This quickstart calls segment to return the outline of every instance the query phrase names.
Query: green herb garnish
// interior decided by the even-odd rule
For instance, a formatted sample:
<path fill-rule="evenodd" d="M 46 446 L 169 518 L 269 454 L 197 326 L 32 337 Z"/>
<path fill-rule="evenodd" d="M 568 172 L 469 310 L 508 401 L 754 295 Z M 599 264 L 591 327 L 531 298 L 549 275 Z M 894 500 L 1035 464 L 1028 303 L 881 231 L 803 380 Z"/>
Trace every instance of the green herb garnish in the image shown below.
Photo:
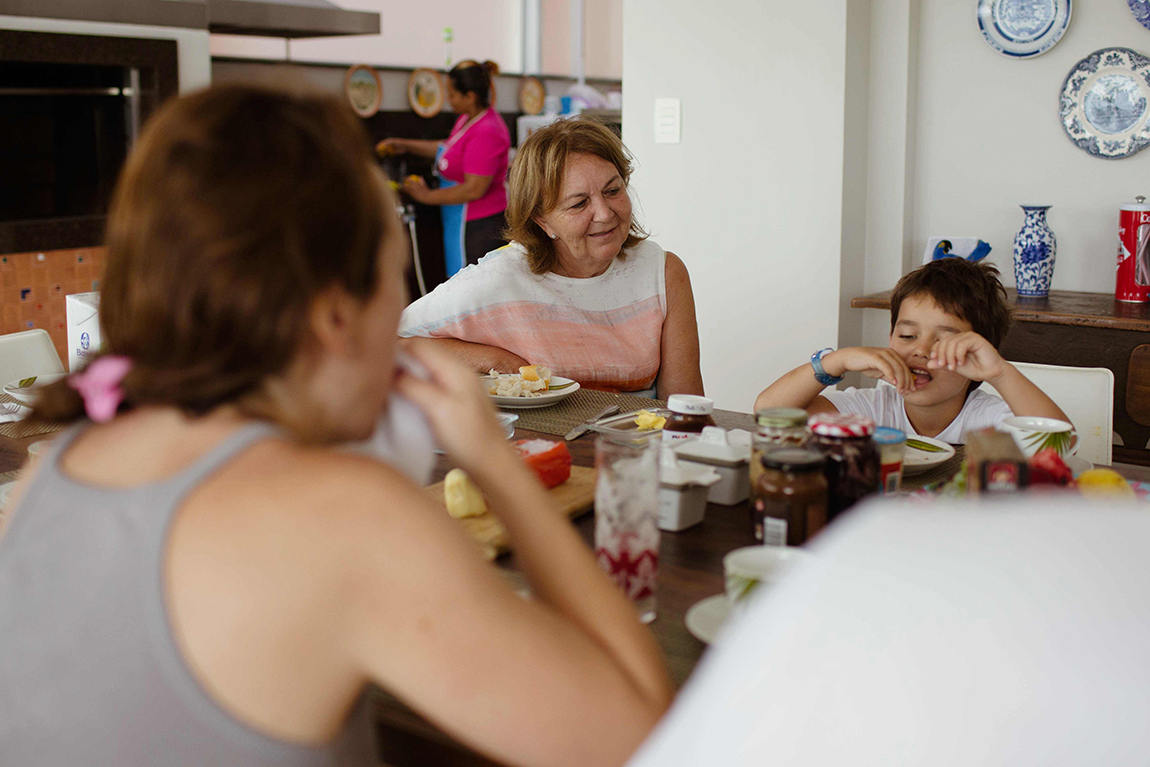
<path fill-rule="evenodd" d="M 945 452 L 945 449 L 939 446 L 919 440 L 911 438 L 906 439 L 906 446 L 925 452 L 932 453 L 938 453 Z"/>
<path fill-rule="evenodd" d="M 25 378 L 20 380 L 17 385 L 17 388 L 26 388 L 32 386 L 37 379 L 37 376 Z"/>

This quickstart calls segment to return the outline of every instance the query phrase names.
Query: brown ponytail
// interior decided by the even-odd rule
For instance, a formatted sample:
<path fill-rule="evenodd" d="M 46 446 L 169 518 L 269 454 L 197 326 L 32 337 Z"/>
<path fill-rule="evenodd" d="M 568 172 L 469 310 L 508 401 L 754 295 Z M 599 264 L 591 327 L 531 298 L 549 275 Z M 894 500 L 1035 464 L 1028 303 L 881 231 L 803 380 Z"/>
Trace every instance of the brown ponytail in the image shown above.
<path fill-rule="evenodd" d="M 196 415 L 259 391 L 269 376 L 285 371 L 306 336 L 308 309 L 316 295 L 333 284 L 366 301 L 378 287 L 377 258 L 383 233 L 385 198 L 363 127 L 343 101 L 330 96 L 254 85 L 223 85 L 169 102 L 149 123 L 123 169 L 113 197 L 106 232 L 107 258 L 100 314 L 105 353 L 125 355 L 134 365 L 121 384 L 126 396 L 120 410 L 143 405 L 170 405 Z M 32 416 L 51 421 L 71 421 L 83 416 L 83 402 L 65 379 L 46 388 Z"/>

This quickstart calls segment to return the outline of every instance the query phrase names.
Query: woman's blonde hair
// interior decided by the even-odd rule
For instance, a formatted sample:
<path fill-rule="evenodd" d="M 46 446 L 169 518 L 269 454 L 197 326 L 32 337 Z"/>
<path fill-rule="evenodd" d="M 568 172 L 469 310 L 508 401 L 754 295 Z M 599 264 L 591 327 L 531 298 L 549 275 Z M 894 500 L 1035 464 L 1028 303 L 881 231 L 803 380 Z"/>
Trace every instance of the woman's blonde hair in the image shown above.
<path fill-rule="evenodd" d="M 510 171 L 505 239 L 516 241 L 526 249 L 528 262 L 534 274 L 544 274 L 553 268 L 557 260 L 555 244 L 534 219 L 551 211 L 558 203 L 568 156 L 575 154 L 590 154 L 612 163 L 616 168 L 626 188 L 633 170 L 632 157 L 618 136 L 606 125 L 592 118 L 579 117 L 557 121 L 534 132 L 518 149 Z M 632 217 L 623 250 L 634 247 L 649 235 Z"/>

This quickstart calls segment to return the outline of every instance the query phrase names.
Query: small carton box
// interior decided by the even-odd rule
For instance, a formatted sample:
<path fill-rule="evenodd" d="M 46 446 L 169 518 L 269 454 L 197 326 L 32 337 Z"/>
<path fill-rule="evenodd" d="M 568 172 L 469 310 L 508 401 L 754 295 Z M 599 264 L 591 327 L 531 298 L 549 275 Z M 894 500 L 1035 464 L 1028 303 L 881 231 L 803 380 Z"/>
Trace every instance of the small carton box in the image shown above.
<path fill-rule="evenodd" d="M 66 295 L 65 300 L 68 349 L 68 364 L 70 372 L 75 372 L 83 368 L 89 359 L 95 356 L 101 345 L 101 332 L 99 320 L 99 292 L 89 292 Z"/>
<path fill-rule="evenodd" d="M 1011 435 L 991 429 L 984 429 L 966 434 L 966 456 L 968 468 L 968 486 L 971 492 L 991 493 L 1012 492 L 1025 488 L 1028 480 L 1028 464 Z"/>

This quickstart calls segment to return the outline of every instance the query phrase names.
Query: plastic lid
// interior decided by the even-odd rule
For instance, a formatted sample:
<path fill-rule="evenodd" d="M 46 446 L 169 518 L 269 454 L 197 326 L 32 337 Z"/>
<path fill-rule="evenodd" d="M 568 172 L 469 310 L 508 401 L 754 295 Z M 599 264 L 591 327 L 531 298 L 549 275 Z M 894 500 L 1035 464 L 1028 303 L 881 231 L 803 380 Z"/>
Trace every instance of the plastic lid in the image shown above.
<path fill-rule="evenodd" d="M 1121 206 L 1120 210 L 1124 211 L 1145 212 L 1150 211 L 1150 204 L 1145 203 L 1146 198 L 1143 196 L 1137 196 L 1135 199 L 1135 203 L 1129 203 Z"/>
<path fill-rule="evenodd" d="M 886 427 L 879 427 L 874 430 L 873 439 L 876 444 L 885 445 L 893 445 L 905 443 L 906 439 L 905 433 L 897 429 Z"/>
<path fill-rule="evenodd" d="M 756 411 L 755 416 L 759 426 L 771 428 L 791 428 L 806 425 L 808 415 L 805 410 L 798 408 L 767 408 Z"/>
<path fill-rule="evenodd" d="M 688 415 L 709 415 L 713 412 L 714 406 L 713 400 L 704 396 L 676 394 L 669 397 L 667 401 L 668 408 L 673 412 Z"/>
<path fill-rule="evenodd" d="M 837 413 L 818 413 L 810 416 L 808 423 L 813 433 L 820 436 L 843 437 L 868 437 L 873 434 L 875 427 L 873 420 L 853 414 Z"/>
<path fill-rule="evenodd" d="M 821 470 L 825 464 L 825 457 L 820 453 L 810 450 L 795 448 L 786 448 L 766 452 L 761 459 L 763 465 L 769 468 L 787 471 L 808 471 Z"/>

